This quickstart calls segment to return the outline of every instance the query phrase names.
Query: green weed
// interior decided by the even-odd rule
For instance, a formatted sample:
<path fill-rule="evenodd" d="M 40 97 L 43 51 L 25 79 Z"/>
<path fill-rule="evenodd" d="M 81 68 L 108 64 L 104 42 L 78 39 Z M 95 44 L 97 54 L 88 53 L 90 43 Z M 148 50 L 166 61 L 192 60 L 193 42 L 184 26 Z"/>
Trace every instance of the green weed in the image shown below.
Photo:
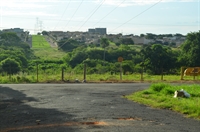
<path fill-rule="evenodd" d="M 48 43 L 44 37 L 45 36 L 39 35 L 32 35 L 32 47 L 35 48 L 49 48 L 50 46 L 50 44 Z"/>
<path fill-rule="evenodd" d="M 181 113 L 187 116 L 188 117 L 192 117 L 198 119 L 200 119 L 200 85 L 195 85 L 197 84 L 191 85 L 172 85 L 164 83 L 154 83 L 156 84 L 152 84 L 149 89 L 142 91 L 137 92 L 126 96 L 129 100 L 131 100 L 150 106 L 158 108 L 170 109 Z M 183 89 L 188 92 L 191 96 L 190 98 L 174 98 L 173 95 L 174 95 L 174 91 L 179 90 L 180 90 Z"/>
<path fill-rule="evenodd" d="M 153 84 L 150 86 L 150 90 L 151 89 L 156 92 L 160 92 L 162 90 L 167 87 L 169 87 L 169 85 L 164 83 L 155 83 L 157 84 Z"/>

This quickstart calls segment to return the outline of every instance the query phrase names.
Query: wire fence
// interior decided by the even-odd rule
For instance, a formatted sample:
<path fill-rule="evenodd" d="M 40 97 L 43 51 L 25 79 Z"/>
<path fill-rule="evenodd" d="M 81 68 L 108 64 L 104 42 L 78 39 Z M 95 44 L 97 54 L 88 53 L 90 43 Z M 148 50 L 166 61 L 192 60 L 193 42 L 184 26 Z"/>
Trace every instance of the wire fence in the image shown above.
<path fill-rule="evenodd" d="M 44 83 L 65 82 L 139 82 L 146 82 L 169 81 L 173 82 L 174 81 L 182 81 L 180 80 L 187 81 L 200 81 L 200 78 L 198 74 L 194 74 L 185 76 L 180 72 L 180 75 L 170 75 L 166 74 L 160 75 L 152 75 L 145 73 L 132 73 L 126 72 L 128 73 L 123 73 L 123 70 L 118 72 L 114 72 L 110 71 L 102 72 L 97 71 L 92 73 L 88 73 L 87 67 L 86 65 L 82 67 L 83 69 L 78 71 L 74 70 L 70 70 L 65 68 L 59 68 L 55 67 L 48 69 L 43 69 L 40 67 L 35 67 L 34 69 L 17 73 L 18 74 L 8 74 L 5 72 L 0 71 L 0 83 Z M 183 71 L 181 72 L 184 73 Z"/>

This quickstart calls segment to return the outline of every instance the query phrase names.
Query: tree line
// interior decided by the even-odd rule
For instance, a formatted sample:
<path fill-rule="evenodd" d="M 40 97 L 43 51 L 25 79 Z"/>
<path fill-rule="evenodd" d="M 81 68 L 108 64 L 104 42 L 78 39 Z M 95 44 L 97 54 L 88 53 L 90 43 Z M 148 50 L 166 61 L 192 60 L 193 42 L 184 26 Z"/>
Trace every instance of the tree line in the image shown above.
<path fill-rule="evenodd" d="M 21 71 L 22 72 L 33 70 L 37 67 L 34 66 L 39 63 L 44 71 L 52 68 L 53 67 L 60 67 L 64 68 L 69 71 L 74 70 L 78 72 L 83 72 L 83 65 L 87 63 L 87 68 L 88 74 L 96 73 L 109 72 L 116 73 L 114 72 L 119 72 L 119 62 L 117 61 L 118 57 L 123 57 L 124 61 L 123 60 L 122 66 L 124 74 L 128 73 L 141 72 L 143 71 L 149 74 L 158 75 L 165 73 L 168 74 L 180 74 L 180 66 L 194 66 L 192 67 L 200 66 L 200 31 L 196 32 L 187 33 L 185 42 L 181 46 L 177 48 L 173 48 L 169 46 L 161 44 L 153 44 L 143 45 L 140 49 L 136 49 L 133 42 L 129 40 L 123 40 L 118 43 L 115 43 L 105 37 L 100 39 L 99 44 L 91 44 L 81 43 L 77 41 L 70 38 L 64 38 L 58 41 L 58 50 L 61 50 L 67 53 L 63 57 L 58 60 L 43 60 L 35 56 L 29 45 L 20 40 L 20 38 L 14 33 L 4 33 L 0 34 L 0 49 L 1 53 L 0 58 L 0 73 L 15 74 Z"/>
<path fill-rule="evenodd" d="M 8 32 L 10 33 L 4 33 L 0 34 L 0 53 L 1 51 L 0 58 L 0 72 L 2 73 L 4 72 L 8 74 L 15 74 L 21 71 L 25 71 L 28 67 L 28 60 L 34 58 L 34 55 L 30 48 L 30 46 L 26 43 L 22 41 L 21 40 L 15 33 Z"/>

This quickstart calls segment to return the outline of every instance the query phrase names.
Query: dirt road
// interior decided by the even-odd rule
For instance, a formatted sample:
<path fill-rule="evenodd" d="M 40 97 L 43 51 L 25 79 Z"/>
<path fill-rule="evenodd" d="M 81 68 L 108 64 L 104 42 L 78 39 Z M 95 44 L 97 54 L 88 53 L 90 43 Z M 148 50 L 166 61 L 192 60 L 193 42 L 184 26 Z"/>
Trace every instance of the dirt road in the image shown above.
<path fill-rule="evenodd" d="M 123 96 L 139 90 L 147 89 L 150 84 L 148 83 L 129 83 L 124 84 L 14 84 L 0 85 L 0 132 L 41 132 L 115 132 L 180 132 L 198 132 L 200 129 L 200 121 L 183 117 L 183 115 L 167 110 L 154 109 L 125 99 Z"/>

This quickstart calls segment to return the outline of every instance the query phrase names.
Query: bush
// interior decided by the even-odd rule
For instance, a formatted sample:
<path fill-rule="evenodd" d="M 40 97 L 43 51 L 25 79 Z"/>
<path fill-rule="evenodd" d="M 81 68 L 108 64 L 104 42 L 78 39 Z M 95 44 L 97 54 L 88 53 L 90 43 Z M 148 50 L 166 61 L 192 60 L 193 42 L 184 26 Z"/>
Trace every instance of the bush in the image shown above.
<path fill-rule="evenodd" d="M 150 89 L 156 92 L 159 92 L 165 88 L 170 86 L 167 84 L 162 83 L 158 83 L 156 84 L 152 84 L 150 87 Z"/>
<path fill-rule="evenodd" d="M 10 58 L 6 58 L 8 59 L 3 60 L 0 65 L 1 65 L 3 72 L 5 72 L 10 75 L 13 74 L 14 74 L 18 73 L 21 69 L 20 64 L 15 60 Z"/>
<path fill-rule="evenodd" d="M 174 94 L 174 90 L 170 87 L 167 87 L 163 89 L 162 92 L 163 93 L 166 95 L 173 95 Z"/>
<path fill-rule="evenodd" d="M 144 90 L 146 91 L 142 91 L 142 94 L 151 94 L 153 93 L 149 90 Z"/>

